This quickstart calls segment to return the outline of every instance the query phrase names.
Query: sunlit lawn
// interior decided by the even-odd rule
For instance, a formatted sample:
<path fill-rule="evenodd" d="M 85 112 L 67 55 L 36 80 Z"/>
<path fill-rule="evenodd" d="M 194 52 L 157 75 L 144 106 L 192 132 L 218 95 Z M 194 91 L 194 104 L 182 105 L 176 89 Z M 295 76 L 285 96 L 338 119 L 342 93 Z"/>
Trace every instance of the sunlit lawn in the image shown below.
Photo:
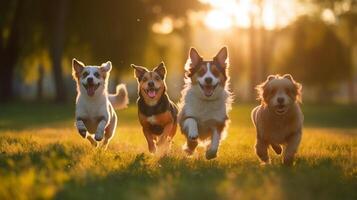
<path fill-rule="evenodd" d="M 178 131 L 172 152 L 165 156 L 152 156 L 147 153 L 147 146 L 137 121 L 135 104 L 125 111 L 119 111 L 119 125 L 115 137 L 106 152 L 94 149 L 76 133 L 73 122 L 74 114 L 73 106 L 69 106 L 14 103 L 0 106 L 0 199 L 120 199 L 273 199 L 357 199 L 357 107 L 339 106 L 308 105 L 304 106 L 306 122 L 302 143 L 295 166 L 291 168 L 282 167 L 279 156 L 272 154 L 273 165 L 265 167 L 260 166 L 253 150 L 255 135 L 249 116 L 252 105 L 235 106 L 231 114 L 232 122 L 228 137 L 221 145 L 218 158 L 212 161 L 206 161 L 202 151 L 192 158 L 186 158 L 181 149 L 184 139 Z"/>

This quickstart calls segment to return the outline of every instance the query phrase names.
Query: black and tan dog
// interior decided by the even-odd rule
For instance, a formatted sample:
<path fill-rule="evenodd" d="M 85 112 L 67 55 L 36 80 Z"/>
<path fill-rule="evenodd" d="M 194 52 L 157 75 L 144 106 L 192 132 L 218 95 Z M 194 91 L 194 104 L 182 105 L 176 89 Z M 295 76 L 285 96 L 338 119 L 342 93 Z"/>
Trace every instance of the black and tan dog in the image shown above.
<path fill-rule="evenodd" d="M 152 153 L 156 153 L 157 147 L 161 147 L 167 145 L 166 147 L 170 147 L 173 138 L 176 132 L 177 124 L 177 115 L 178 111 L 176 106 L 169 98 L 166 92 L 166 86 L 165 82 L 166 70 L 164 63 L 162 62 L 150 72 L 147 68 L 141 66 L 131 65 L 135 70 L 135 76 L 138 82 L 138 93 L 139 97 L 137 101 L 138 107 L 138 113 L 140 124 L 142 125 L 144 134 L 147 141 L 149 150 Z"/>

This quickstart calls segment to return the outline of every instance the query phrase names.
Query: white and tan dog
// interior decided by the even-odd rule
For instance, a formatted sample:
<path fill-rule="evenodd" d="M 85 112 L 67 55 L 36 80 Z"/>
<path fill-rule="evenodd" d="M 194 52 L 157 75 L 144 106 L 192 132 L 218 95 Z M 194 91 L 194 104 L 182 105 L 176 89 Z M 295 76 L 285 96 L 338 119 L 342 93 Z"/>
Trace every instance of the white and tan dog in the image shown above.
<path fill-rule="evenodd" d="M 73 59 L 72 63 L 73 71 L 73 76 L 77 84 L 77 92 L 75 118 L 76 116 L 76 126 L 81 136 L 88 139 L 93 146 L 98 146 L 99 142 L 103 140 L 102 146 L 106 149 L 110 140 L 114 135 L 117 123 L 117 117 L 114 108 L 120 109 L 126 107 L 128 103 L 128 96 L 126 88 L 124 84 L 117 85 L 116 94 L 108 94 L 107 88 L 108 86 L 108 81 L 112 65 L 110 61 L 104 63 L 100 66 L 86 66 L 81 62 Z"/>
<path fill-rule="evenodd" d="M 206 159 L 212 159 L 216 157 L 220 142 L 226 135 L 226 131 L 229 120 L 228 117 L 228 113 L 231 108 L 232 96 L 229 90 L 228 61 L 228 55 L 227 48 L 223 47 L 211 61 L 204 61 L 203 59 L 194 48 L 190 48 L 189 57 L 185 67 L 186 72 L 185 79 L 185 85 L 182 94 L 182 98 L 179 105 L 180 109 L 179 116 L 179 122 L 182 133 L 186 136 L 187 141 L 183 149 L 191 156 L 199 144 L 206 147 Z"/>
<path fill-rule="evenodd" d="M 256 87 L 258 94 L 258 98 L 262 104 L 253 109 L 252 114 L 252 120 L 256 128 L 257 134 L 257 138 L 255 147 L 256 149 L 256 153 L 260 159 L 265 164 L 271 163 L 268 154 L 268 148 L 270 145 L 277 154 L 281 154 L 282 150 L 281 145 L 284 145 L 283 158 L 283 163 L 286 165 L 292 165 L 294 158 L 299 146 L 302 134 L 303 121 L 304 117 L 299 105 L 301 102 L 301 92 L 302 88 L 301 84 L 297 83 L 289 73 L 283 76 L 277 75 L 269 75 L 266 81 Z"/>

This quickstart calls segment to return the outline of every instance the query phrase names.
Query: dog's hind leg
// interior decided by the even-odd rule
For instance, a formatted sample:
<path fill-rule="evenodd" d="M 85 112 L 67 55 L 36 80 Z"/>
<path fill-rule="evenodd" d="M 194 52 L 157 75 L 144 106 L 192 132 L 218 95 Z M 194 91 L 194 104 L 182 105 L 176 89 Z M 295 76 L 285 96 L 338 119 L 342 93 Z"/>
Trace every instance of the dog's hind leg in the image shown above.
<path fill-rule="evenodd" d="M 299 146 L 301 139 L 301 131 L 299 131 L 299 132 L 295 134 L 288 138 L 288 139 L 285 149 L 284 147 L 283 158 L 283 164 L 289 166 L 290 166 L 293 164 L 294 158 L 295 155 Z"/>
<path fill-rule="evenodd" d="M 198 145 L 198 141 L 197 140 L 193 140 L 187 139 L 187 141 L 183 148 L 183 149 L 189 156 L 193 154 L 195 150 Z"/>
<path fill-rule="evenodd" d="M 98 142 L 93 138 L 94 137 L 88 134 L 87 135 L 86 137 L 91 144 L 92 146 L 97 147 L 98 147 Z"/>
<path fill-rule="evenodd" d="M 176 124 L 172 123 L 171 123 L 167 125 L 166 125 L 163 130 L 162 136 L 159 139 L 157 143 L 157 146 L 161 146 L 165 144 L 170 143 L 173 136 L 172 135 L 173 133 L 171 132 L 175 131 L 176 133 Z"/>
<path fill-rule="evenodd" d="M 282 151 L 282 147 L 278 144 L 271 144 L 272 149 L 279 155 L 280 155 Z"/>
<path fill-rule="evenodd" d="M 102 144 L 102 148 L 104 148 L 106 150 L 108 147 L 109 143 L 113 136 L 114 136 L 117 124 L 117 118 L 115 115 L 111 120 L 110 124 L 106 127 L 104 135 L 104 139 Z"/>
<path fill-rule="evenodd" d="M 95 135 L 95 140 L 100 141 L 103 139 L 105 130 L 108 124 L 108 117 L 104 117 L 104 115 L 100 120 L 98 125 L 97 128 Z"/>

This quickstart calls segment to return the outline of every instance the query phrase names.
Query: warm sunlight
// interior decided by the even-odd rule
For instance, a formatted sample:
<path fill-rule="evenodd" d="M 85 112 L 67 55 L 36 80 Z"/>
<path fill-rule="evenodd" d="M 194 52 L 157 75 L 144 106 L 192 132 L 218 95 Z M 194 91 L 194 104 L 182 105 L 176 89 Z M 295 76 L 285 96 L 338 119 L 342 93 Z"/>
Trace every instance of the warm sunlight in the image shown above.
<path fill-rule="evenodd" d="M 172 32 L 173 30 L 173 22 L 172 18 L 168 17 L 163 18 L 160 22 L 158 22 L 153 24 L 152 29 L 153 32 L 161 34 L 168 34 Z"/>
<path fill-rule="evenodd" d="M 232 16 L 229 15 L 224 12 L 217 10 L 211 10 L 206 16 L 204 21 L 207 26 L 213 29 L 218 29 L 218 30 L 231 28 L 233 24 L 232 21 Z"/>
<path fill-rule="evenodd" d="M 297 14 L 296 3 L 294 0 L 279 1 L 275 0 L 269 0 L 261 1 L 260 5 L 252 0 L 200 0 L 200 1 L 209 5 L 213 8 L 205 15 L 204 21 L 205 25 L 212 29 L 222 30 L 231 28 L 235 26 L 242 28 L 249 28 L 254 21 L 254 25 L 263 25 L 267 29 L 271 30 L 276 28 L 285 26 L 291 21 L 292 21 Z"/>

